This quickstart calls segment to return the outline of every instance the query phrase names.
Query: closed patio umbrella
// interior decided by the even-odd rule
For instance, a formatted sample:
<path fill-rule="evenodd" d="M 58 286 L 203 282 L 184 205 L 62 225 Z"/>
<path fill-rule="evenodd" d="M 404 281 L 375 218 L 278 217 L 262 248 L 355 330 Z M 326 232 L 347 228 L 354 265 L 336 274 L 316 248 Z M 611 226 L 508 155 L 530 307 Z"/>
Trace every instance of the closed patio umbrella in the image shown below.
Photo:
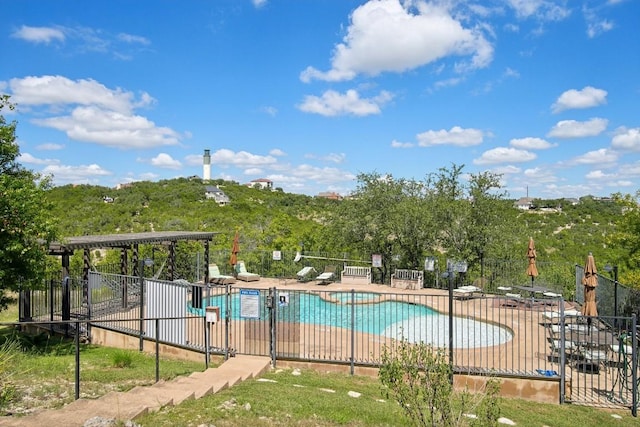
<path fill-rule="evenodd" d="M 538 271 L 536 265 L 536 253 L 535 246 L 533 238 L 530 237 L 527 252 L 528 264 L 526 274 L 531 277 L 532 286 L 533 285 L 534 280 L 538 275 Z"/>
<path fill-rule="evenodd" d="M 589 252 L 584 269 L 582 283 L 584 286 L 584 304 L 582 307 L 582 314 L 585 316 L 597 316 L 596 295 L 595 289 L 598 284 L 597 269 L 593 255 Z"/>
<path fill-rule="evenodd" d="M 236 231 L 233 242 L 230 259 L 230 263 L 233 268 L 237 263 L 237 258 L 239 251 L 239 235 L 238 231 Z"/>

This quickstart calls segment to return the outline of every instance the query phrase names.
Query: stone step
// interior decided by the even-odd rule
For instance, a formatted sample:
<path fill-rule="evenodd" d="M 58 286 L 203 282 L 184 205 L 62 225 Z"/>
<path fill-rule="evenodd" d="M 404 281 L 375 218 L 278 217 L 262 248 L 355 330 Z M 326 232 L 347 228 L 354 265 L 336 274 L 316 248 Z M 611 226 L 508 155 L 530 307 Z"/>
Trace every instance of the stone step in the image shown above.
<path fill-rule="evenodd" d="M 215 393 L 245 380 L 259 376 L 269 369 L 270 359 L 265 357 L 251 356 L 237 356 L 226 361 L 220 366 L 169 381 L 160 381 L 150 386 L 138 386 L 126 392 L 110 392 L 97 399 L 81 398 L 57 410 L 46 410 L 35 414 L 22 417 L 0 419 L 0 427 L 42 427 L 82 427 L 86 421 L 94 417 L 110 418 L 120 421 L 133 420 L 137 417 L 150 411 L 154 411 L 168 405 L 177 405 L 188 399 L 200 398 L 208 394 Z"/>

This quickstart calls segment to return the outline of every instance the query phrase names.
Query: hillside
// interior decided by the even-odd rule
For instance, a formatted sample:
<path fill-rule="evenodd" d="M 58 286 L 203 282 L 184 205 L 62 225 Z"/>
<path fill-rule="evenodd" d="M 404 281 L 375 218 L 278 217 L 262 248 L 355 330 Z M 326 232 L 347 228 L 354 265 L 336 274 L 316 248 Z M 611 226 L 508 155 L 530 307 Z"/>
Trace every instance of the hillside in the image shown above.
<path fill-rule="evenodd" d="M 120 189 L 86 185 L 54 187 L 48 193 L 64 236 L 168 230 L 183 231 L 213 231 L 222 233 L 213 243 L 212 249 L 228 249 L 236 229 L 242 234 L 244 250 L 297 250 L 302 241 L 308 250 L 325 251 L 332 247 L 328 236 L 323 235 L 323 225 L 340 202 L 303 195 L 249 188 L 234 182 L 214 181 L 209 184 L 218 186 L 231 198 L 228 205 L 220 206 L 213 200 L 205 199 L 205 185 L 199 178 L 182 178 L 155 182 L 137 182 Z M 523 240 L 522 246 L 504 248 L 503 253 L 508 258 L 517 257 L 526 250 L 524 239 L 530 236 L 535 239 L 540 262 L 559 261 L 582 264 L 589 251 L 593 253 L 602 265 L 617 262 L 623 254 L 619 249 L 607 247 L 607 239 L 615 229 L 621 208 L 610 201 L 601 201 L 586 197 L 576 206 L 560 201 L 541 201 L 540 206 L 553 206 L 561 209 L 520 210 L 511 208 L 505 221 L 514 221 L 513 231 L 518 235 L 517 241 Z M 507 200 L 503 202 L 510 205 L 514 202 Z M 113 201 L 104 202 L 105 196 Z"/>
<path fill-rule="evenodd" d="M 205 199 L 205 184 L 199 179 L 179 179 L 154 182 L 137 182 L 120 189 L 86 185 L 56 187 L 49 190 L 49 197 L 55 207 L 55 214 L 59 218 L 63 236 L 154 231 L 212 231 L 222 233 L 213 243 L 213 248 L 228 248 L 237 229 L 242 233 L 245 250 L 260 249 L 296 249 L 299 241 L 314 241 L 324 212 L 335 202 L 301 195 L 251 188 L 231 182 L 215 181 L 209 185 L 216 185 L 228 195 L 231 201 L 227 206 L 220 206 L 213 200 Z"/>

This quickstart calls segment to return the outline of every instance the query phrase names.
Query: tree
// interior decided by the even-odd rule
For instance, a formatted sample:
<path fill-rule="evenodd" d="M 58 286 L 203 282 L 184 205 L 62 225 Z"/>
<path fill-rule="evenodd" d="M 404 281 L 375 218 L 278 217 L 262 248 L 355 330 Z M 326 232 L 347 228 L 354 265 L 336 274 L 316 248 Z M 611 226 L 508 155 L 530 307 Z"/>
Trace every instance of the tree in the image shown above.
<path fill-rule="evenodd" d="M 50 185 L 49 180 L 22 167 L 17 161 L 19 154 L 19 148 L 15 140 L 16 122 L 7 123 L 4 116 L 0 114 L 0 310 L 5 309 L 10 299 L 7 291 L 16 291 L 20 285 L 32 285 L 40 282 L 44 273 L 47 255 L 45 246 L 56 238 L 56 228 L 46 196 L 46 191 Z M 7 95 L 0 95 L 0 112 L 5 109 L 11 110 L 15 108 Z"/>
<path fill-rule="evenodd" d="M 331 234 L 328 240 L 335 242 L 334 247 L 342 250 L 355 249 L 360 256 L 369 256 L 376 253 L 382 256 L 382 280 L 384 283 L 389 273 L 392 260 L 398 258 L 409 267 L 417 268 L 420 263 L 428 233 L 428 208 L 423 202 L 424 193 L 423 184 L 410 180 L 396 180 L 390 175 L 381 175 L 376 173 L 358 175 L 359 184 L 354 194 L 336 206 L 336 212 L 330 220 L 328 229 Z"/>

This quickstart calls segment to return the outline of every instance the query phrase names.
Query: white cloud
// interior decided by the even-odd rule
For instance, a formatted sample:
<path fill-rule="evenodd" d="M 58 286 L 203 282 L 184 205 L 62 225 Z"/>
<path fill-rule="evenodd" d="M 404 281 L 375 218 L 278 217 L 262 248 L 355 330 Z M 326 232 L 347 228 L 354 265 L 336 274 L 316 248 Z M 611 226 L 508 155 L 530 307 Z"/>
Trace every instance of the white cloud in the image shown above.
<path fill-rule="evenodd" d="M 606 128 L 608 124 L 608 120 L 600 118 L 594 118 L 583 122 L 572 120 L 559 121 L 546 136 L 566 139 L 571 138 L 576 138 L 596 136 L 603 132 Z"/>
<path fill-rule="evenodd" d="M 404 3 L 397 0 L 368 1 L 356 9 L 352 14 L 346 36 L 335 48 L 332 59 L 332 68 L 324 73 L 310 66 L 300 74 L 300 79 L 306 83 L 314 79 L 330 81 L 351 80 L 359 74 L 375 75 L 385 72 L 402 72 L 423 66 L 449 56 L 457 56 L 470 57 L 467 62 L 456 64 L 460 71 L 485 67 L 493 60 L 493 46 L 487 41 L 479 28 L 464 28 L 461 21 L 456 20 L 444 6 L 419 0 Z"/>
<path fill-rule="evenodd" d="M 497 174 L 508 175 L 518 174 L 521 172 L 521 168 L 511 165 L 507 165 L 505 166 L 493 167 L 492 171 Z"/>
<path fill-rule="evenodd" d="M 228 149 L 221 149 L 211 154 L 211 159 L 212 165 L 221 166 L 234 166 L 242 168 L 261 167 L 277 164 L 277 159 L 272 156 L 264 156 L 256 155 L 243 151 L 235 152 Z"/>
<path fill-rule="evenodd" d="M 172 169 L 176 170 L 181 168 L 182 166 L 181 162 L 172 158 L 169 154 L 165 153 L 159 153 L 158 155 L 150 160 L 151 164 L 157 167 L 165 169 Z"/>
<path fill-rule="evenodd" d="M 383 91 L 377 96 L 369 99 L 361 98 L 359 94 L 356 90 L 352 89 L 343 94 L 332 90 L 326 91 L 321 97 L 313 96 L 306 96 L 302 104 L 296 106 L 302 111 L 330 117 L 335 116 L 344 115 L 367 116 L 373 114 L 380 114 L 382 106 L 394 98 L 390 92 Z"/>
<path fill-rule="evenodd" d="M 32 27 L 23 25 L 17 30 L 12 33 L 12 37 L 38 44 L 39 43 L 48 44 L 54 41 L 64 42 L 65 38 L 65 34 L 60 28 L 44 27 Z"/>
<path fill-rule="evenodd" d="M 357 178 L 353 173 L 335 168 L 329 167 L 317 167 L 306 164 L 297 166 L 289 171 L 291 175 L 297 179 L 302 179 L 323 184 L 330 184 L 341 183 L 341 182 L 354 180 Z"/>
<path fill-rule="evenodd" d="M 471 146 L 480 144 L 483 140 L 483 133 L 481 130 L 470 128 L 465 129 L 458 126 L 454 126 L 449 130 L 442 129 L 437 131 L 430 130 L 417 135 L 418 143 L 419 146 L 424 147 L 438 145 L 451 145 L 463 147 Z"/>
<path fill-rule="evenodd" d="M 497 147 L 486 151 L 478 158 L 473 160 L 473 163 L 479 165 L 506 163 L 520 163 L 530 161 L 536 159 L 536 154 L 529 151 L 506 147 Z"/>
<path fill-rule="evenodd" d="M 517 148 L 528 150 L 538 150 L 547 149 L 555 146 L 557 144 L 552 144 L 545 140 L 540 138 L 529 137 L 525 138 L 519 138 L 510 140 L 510 145 Z"/>
<path fill-rule="evenodd" d="M 268 2 L 268 0 L 252 0 L 254 7 L 259 8 L 264 7 Z"/>
<path fill-rule="evenodd" d="M 275 117 L 278 113 L 278 109 L 272 106 L 266 106 L 260 108 L 260 111 L 270 116 Z"/>
<path fill-rule="evenodd" d="M 530 168 L 525 170 L 523 174 L 527 182 L 532 184 L 549 183 L 555 182 L 558 180 L 551 170 L 547 168 L 541 168 L 538 167 L 534 168 Z"/>
<path fill-rule="evenodd" d="M 555 103 L 552 106 L 552 111 L 555 113 L 570 109 L 582 109 L 594 107 L 600 105 L 606 104 L 607 91 L 589 86 L 587 86 L 580 90 L 572 89 L 562 93 Z"/>
<path fill-rule="evenodd" d="M 402 142 L 395 140 L 394 139 L 391 143 L 391 147 L 396 148 L 411 148 L 415 146 L 415 144 L 410 142 Z"/>
<path fill-rule="evenodd" d="M 286 154 L 283 150 L 279 149 L 273 149 L 269 151 L 269 154 L 273 156 L 280 157 L 286 156 Z"/>
<path fill-rule="evenodd" d="M 614 136 L 612 140 L 612 148 L 628 151 L 640 151 L 640 128 L 634 128 L 628 129 L 624 127 L 619 127 L 616 131 Z"/>
<path fill-rule="evenodd" d="M 584 154 L 573 159 L 570 163 L 579 164 L 614 164 L 618 159 L 618 155 L 610 150 L 604 148 L 597 150 L 591 151 Z"/>
<path fill-rule="evenodd" d="M 587 34 L 589 38 L 594 38 L 601 34 L 602 34 L 615 28 L 613 22 L 605 19 L 596 21 L 588 22 L 587 29 Z"/>
<path fill-rule="evenodd" d="M 121 149 L 138 148 L 152 148 L 160 146 L 175 145 L 179 143 L 179 135 L 174 131 L 165 127 L 159 127 L 144 117 L 135 115 L 128 115 L 113 111 L 107 111 L 94 107 L 78 107 L 68 116 L 64 116 L 33 120 L 33 124 L 53 128 L 65 132 L 69 138 L 80 141 L 96 143 L 102 145 Z"/>
<path fill-rule="evenodd" d="M 9 81 L 12 98 L 21 108 L 34 109 L 44 106 L 39 113 L 42 118 L 31 120 L 34 124 L 64 131 L 70 139 L 118 148 L 152 148 L 160 146 L 177 145 L 182 137 L 170 128 L 158 126 L 145 117 L 133 113 L 136 109 L 154 104 L 155 100 L 149 94 L 142 92 L 137 96 L 120 88 L 110 89 L 96 81 L 91 79 L 72 80 L 62 76 L 31 76 L 21 79 L 13 79 Z"/>
<path fill-rule="evenodd" d="M 29 153 L 20 153 L 20 155 L 18 158 L 19 163 L 29 164 L 44 165 L 51 165 L 60 164 L 59 160 L 53 159 L 43 159 L 37 158 Z"/>
<path fill-rule="evenodd" d="M 599 180 L 613 177 L 615 175 L 609 174 L 605 174 L 603 171 L 599 170 L 589 171 L 585 176 L 586 178 L 592 180 Z"/>
<path fill-rule="evenodd" d="M 111 175 L 113 174 L 96 164 L 75 166 L 68 166 L 56 164 L 45 167 L 42 172 L 43 175 L 51 175 L 55 184 L 58 185 L 62 185 L 68 183 L 75 183 L 79 184 L 84 183 L 94 183 L 98 181 L 98 178 Z"/>
<path fill-rule="evenodd" d="M 519 18 L 529 18 L 533 17 L 540 20 L 547 21 L 558 21 L 564 19 L 570 15 L 570 10 L 563 7 L 554 0 L 549 1 L 545 0 L 508 0 L 508 4 L 515 10 L 516 14 Z"/>
<path fill-rule="evenodd" d="M 12 100 L 21 106 L 42 106 L 63 107 L 67 105 L 90 105 L 127 114 L 132 112 L 136 108 L 147 106 L 155 102 L 151 96 L 143 91 L 138 98 L 131 92 L 124 91 L 120 88 L 110 89 L 96 81 L 91 79 L 72 80 L 62 76 L 44 75 L 46 76 L 31 76 L 20 79 L 16 78 L 9 81 L 9 87 L 12 93 Z"/>
<path fill-rule="evenodd" d="M 633 178 L 640 177 L 640 161 L 636 161 L 635 163 L 623 164 L 619 166 L 618 171 L 619 175 L 628 178 Z"/>
<path fill-rule="evenodd" d="M 66 146 L 62 144 L 48 143 L 44 143 L 46 144 L 41 144 L 37 146 L 36 147 L 37 150 L 48 151 L 54 151 L 61 150 Z"/>
<path fill-rule="evenodd" d="M 145 46 L 151 44 L 150 40 L 142 36 L 140 36 L 124 33 L 120 33 L 117 37 L 119 40 L 127 43 L 145 45 Z"/>
<path fill-rule="evenodd" d="M 604 9 L 607 5 L 601 5 L 595 8 L 590 8 L 585 5 L 582 10 L 587 27 L 586 31 L 588 38 L 594 38 L 604 33 L 612 30 L 615 26 L 614 22 L 602 16 L 606 13 Z M 613 5 L 617 2 L 609 1 L 608 5 Z"/>

